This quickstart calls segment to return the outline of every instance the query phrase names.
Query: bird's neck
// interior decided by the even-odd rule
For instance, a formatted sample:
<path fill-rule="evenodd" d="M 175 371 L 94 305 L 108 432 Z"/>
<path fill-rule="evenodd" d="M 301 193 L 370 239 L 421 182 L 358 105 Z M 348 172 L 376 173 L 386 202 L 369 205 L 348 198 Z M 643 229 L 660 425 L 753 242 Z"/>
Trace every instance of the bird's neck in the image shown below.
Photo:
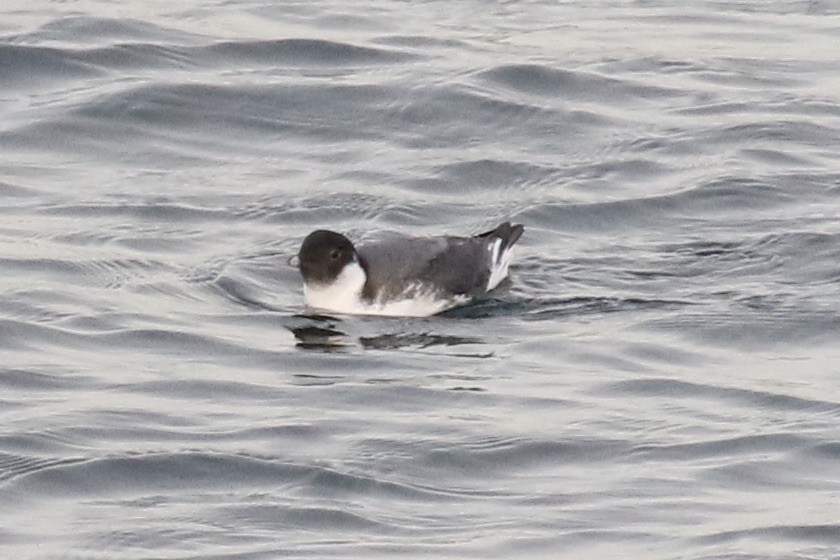
<path fill-rule="evenodd" d="M 367 279 L 367 275 L 361 265 L 357 262 L 350 262 L 343 268 L 341 272 L 331 283 L 325 284 L 308 283 L 304 285 L 306 304 L 311 307 L 338 312 L 354 313 L 359 304 L 360 298 Z"/>

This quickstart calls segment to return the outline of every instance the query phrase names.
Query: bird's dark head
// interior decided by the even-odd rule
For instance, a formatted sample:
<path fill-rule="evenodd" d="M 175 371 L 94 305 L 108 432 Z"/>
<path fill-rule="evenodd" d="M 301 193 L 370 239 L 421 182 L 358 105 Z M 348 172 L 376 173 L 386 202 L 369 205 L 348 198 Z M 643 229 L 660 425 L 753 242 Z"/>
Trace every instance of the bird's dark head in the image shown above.
<path fill-rule="evenodd" d="M 342 234 L 327 230 L 316 230 L 308 235 L 303 242 L 299 254 L 289 260 L 289 264 L 298 267 L 306 283 L 323 285 L 332 283 L 342 271 L 347 264 L 358 261 L 357 253 L 351 241 Z"/>

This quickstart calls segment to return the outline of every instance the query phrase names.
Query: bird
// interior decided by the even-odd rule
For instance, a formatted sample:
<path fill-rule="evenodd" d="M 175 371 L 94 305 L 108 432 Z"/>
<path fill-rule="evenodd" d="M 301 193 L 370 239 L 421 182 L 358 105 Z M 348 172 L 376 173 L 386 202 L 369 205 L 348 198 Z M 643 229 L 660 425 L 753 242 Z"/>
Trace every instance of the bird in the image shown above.
<path fill-rule="evenodd" d="M 524 225 L 504 222 L 492 230 L 472 236 L 442 236 L 419 237 L 403 236 L 356 246 L 343 234 L 323 229 L 315 230 L 305 238 L 298 253 L 288 260 L 289 265 L 298 268 L 303 278 L 306 307 L 317 311 L 341 314 L 415 317 L 430 316 L 454 307 L 468 304 L 497 287 L 508 275 L 513 246 L 524 232 Z"/>

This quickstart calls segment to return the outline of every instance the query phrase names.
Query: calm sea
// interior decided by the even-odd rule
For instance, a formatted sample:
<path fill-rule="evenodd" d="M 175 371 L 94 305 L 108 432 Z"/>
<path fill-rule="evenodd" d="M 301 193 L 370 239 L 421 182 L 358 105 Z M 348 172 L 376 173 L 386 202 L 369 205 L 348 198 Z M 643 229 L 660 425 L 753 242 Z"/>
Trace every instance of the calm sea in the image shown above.
<path fill-rule="evenodd" d="M 256 0 L 145 2 L 10 0 L 0 5 L 0 557 L 11 559 L 117 559 L 442 558 L 831 559 L 840 553 L 840 1 L 651 1 L 275 2 Z M 331 227 L 361 242 L 396 230 L 417 235 L 478 233 L 508 219 L 526 224 L 510 284 L 487 301 L 437 317 L 412 319 L 306 317 L 298 273 L 284 264 L 309 231 Z"/>

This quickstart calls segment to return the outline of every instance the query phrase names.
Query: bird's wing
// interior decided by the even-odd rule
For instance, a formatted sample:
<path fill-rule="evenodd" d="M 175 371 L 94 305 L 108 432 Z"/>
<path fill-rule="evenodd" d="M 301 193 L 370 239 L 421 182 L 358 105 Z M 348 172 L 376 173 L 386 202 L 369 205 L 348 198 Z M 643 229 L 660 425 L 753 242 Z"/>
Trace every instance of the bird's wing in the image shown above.
<path fill-rule="evenodd" d="M 389 298 L 396 297 L 418 281 L 427 286 L 432 286 L 446 296 L 464 295 L 471 296 L 480 295 L 487 290 L 489 281 L 495 269 L 499 267 L 507 252 L 523 233 L 523 227 L 505 222 L 493 230 L 471 237 L 458 237 L 448 236 L 417 238 L 399 237 L 364 245 L 358 249 L 368 276 L 368 280 L 363 295 L 368 299 Z M 507 269 L 505 264 L 502 272 L 506 274 Z"/>
<path fill-rule="evenodd" d="M 364 245 L 357 248 L 369 277 L 364 296 L 371 299 L 395 297 L 417 282 L 435 287 L 448 295 L 464 294 L 469 295 L 479 292 L 483 281 L 485 286 L 490 273 L 488 254 L 482 239 L 457 237 L 430 237 L 426 238 L 398 238 Z M 374 293 L 373 286 L 381 287 Z"/>

